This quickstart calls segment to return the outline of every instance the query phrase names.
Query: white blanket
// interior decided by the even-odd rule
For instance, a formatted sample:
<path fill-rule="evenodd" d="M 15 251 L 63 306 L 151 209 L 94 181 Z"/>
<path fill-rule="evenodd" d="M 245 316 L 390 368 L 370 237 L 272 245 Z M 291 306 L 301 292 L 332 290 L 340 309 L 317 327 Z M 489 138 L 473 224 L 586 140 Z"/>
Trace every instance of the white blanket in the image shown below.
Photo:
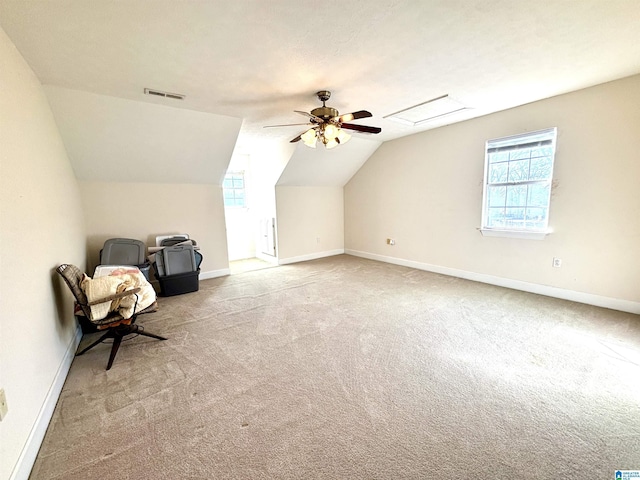
<path fill-rule="evenodd" d="M 120 299 L 91 306 L 91 320 L 96 320 L 105 318 L 112 311 L 116 311 L 124 318 L 130 318 L 134 313 L 134 306 L 136 313 L 152 305 L 156 299 L 156 295 L 154 289 L 141 272 L 137 271 L 128 270 L 127 273 L 121 274 L 117 271 L 111 275 L 92 279 L 88 277 L 84 278 L 81 285 L 89 302 L 101 299 L 111 295 L 135 288 L 142 288 L 137 294 L 137 306 L 136 303 L 136 295 L 130 295 Z"/>

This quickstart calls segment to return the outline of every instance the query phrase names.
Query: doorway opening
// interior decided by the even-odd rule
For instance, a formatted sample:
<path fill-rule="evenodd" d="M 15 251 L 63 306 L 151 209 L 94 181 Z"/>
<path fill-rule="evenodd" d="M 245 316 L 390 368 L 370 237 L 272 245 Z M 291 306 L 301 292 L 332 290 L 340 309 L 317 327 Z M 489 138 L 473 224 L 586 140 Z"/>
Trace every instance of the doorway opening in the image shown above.
<path fill-rule="evenodd" d="M 275 219 L 265 219 L 264 205 L 269 203 L 263 197 L 266 190 L 260 187 L 259 179 L 254 178 L 251 170 L 250 159 L 248 155 L 236 155 L 232 160 L 223 181 L 223 192 L 230 274 L 235 274 L 277 266 L 277 261 L 275 249 Z"/>

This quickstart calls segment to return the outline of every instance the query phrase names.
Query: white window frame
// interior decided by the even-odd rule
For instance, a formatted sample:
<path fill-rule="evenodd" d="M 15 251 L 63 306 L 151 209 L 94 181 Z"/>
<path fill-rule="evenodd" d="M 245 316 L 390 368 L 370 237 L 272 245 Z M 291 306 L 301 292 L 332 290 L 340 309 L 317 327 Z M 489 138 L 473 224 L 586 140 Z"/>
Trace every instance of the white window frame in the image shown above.
<path fill-rule="evenodd" d="M 549 225 L 549 217 L 551 193 L 556 147 L 557 127 L 511 136 L 488 140 L 485 146 L 485 163 L 484 172 L 481 233 L 485 236 L 492 236 L 542 240 L 551 232 Z M 521 186 L 524 185 L 541 185 L 548 186 L 548 195 L 546 199 L 546 214 L 543 227 L 527 227 L 525 222 L 523 228 L 507 227 L 497 227 L 489 226 L 489 186 Z M 542 179 L 498 182 L 490 183 L 489 173 L 490 169 L 490 154 L 497 152 L 516 151 L 539 146 L 550 146 L 552 150 L 551 159 L 551 168 L 548 178 Z M 516 205 L 526 209 L 530 207 L 528 193 L 525 205 Z M 505 197 L 505 208 L 510 208 L 506 203 L 508 197 Z M 506 161 L 508 169 L 512 159 Z"/>
<path fill-rule="evenodd" d="M 222 186 L 223 188 L 223 203 L 225 208 L 247 208 L 246 185 L 246 179 L 243 171 L 228 171 L 225 175 Z M 234 200 L 238 197 L 235 195 L 237 191 L 242 191 L 243 195 L 243 205 L 226 205 L 226 198 L 224 193 L 232 190 L 233 194 Z M 239 188 L 234 187 L 230 188 L 225 187 L 224 184 L 229 177 L 242 177 L 242 182 L 243 186 Z"/>

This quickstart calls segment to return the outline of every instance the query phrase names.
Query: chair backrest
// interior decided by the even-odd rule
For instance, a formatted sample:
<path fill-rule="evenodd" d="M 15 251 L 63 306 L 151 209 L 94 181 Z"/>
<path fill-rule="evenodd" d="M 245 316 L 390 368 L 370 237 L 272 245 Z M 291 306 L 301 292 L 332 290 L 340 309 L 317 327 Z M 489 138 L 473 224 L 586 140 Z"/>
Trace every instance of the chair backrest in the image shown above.
<path fill-rule="evenodd" d="M 81 287 L 81 284 L 84 274 L 80 269 L 73 265 L 69 264 L 61 264 L 56 270 L 62 277 L 70 289 L 87 318 L 91 318 L 90 307 L 87 306 L 88 301 L 86 296 Z"/>

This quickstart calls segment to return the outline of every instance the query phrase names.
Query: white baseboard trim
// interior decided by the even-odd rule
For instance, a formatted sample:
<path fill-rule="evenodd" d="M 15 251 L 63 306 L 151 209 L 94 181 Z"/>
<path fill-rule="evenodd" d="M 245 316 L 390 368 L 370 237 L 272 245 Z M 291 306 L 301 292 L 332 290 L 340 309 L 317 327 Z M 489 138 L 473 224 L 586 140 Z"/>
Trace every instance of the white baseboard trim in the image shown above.
<path fill-rule="evenodd" d="M 559 288 L 501 277 L 434 265 L 361 251 L 345 249 L 346 254 L 379 261 L 461 278 L 508 288 L 596 306 L 640 315 L 640 302 L 630 301 Z"/>
<path fill-rule="evenodd" d="M 74 336 L 68 346 L 63 359 L 57 371 L 51 386 L 23 449 L 9 478 L 11 480 L 27 480 L 29 477 L 45 435 L 64 384 L 82 336 L 82 331 L 78 325 Z"/>
<path fill-rule="evenodd" d="M 344 249 L 329 250 L 331 251 L 318 252 L 310 254 L 293 257 L 285 258 L 280 258 L 277 264 L 282 265 L 307 261 L 332 256 L 343 254 L 346 253 Z"/>
<path fill-rule="evenodd" d="M 205 272 L 201 272 L 199 275 L 199 280 L 204 280 L 209 279 L 230 275 L 230 270 L 231 269 L 227 268 L 225 269 L 221 269 L 210 271 Z"/>

